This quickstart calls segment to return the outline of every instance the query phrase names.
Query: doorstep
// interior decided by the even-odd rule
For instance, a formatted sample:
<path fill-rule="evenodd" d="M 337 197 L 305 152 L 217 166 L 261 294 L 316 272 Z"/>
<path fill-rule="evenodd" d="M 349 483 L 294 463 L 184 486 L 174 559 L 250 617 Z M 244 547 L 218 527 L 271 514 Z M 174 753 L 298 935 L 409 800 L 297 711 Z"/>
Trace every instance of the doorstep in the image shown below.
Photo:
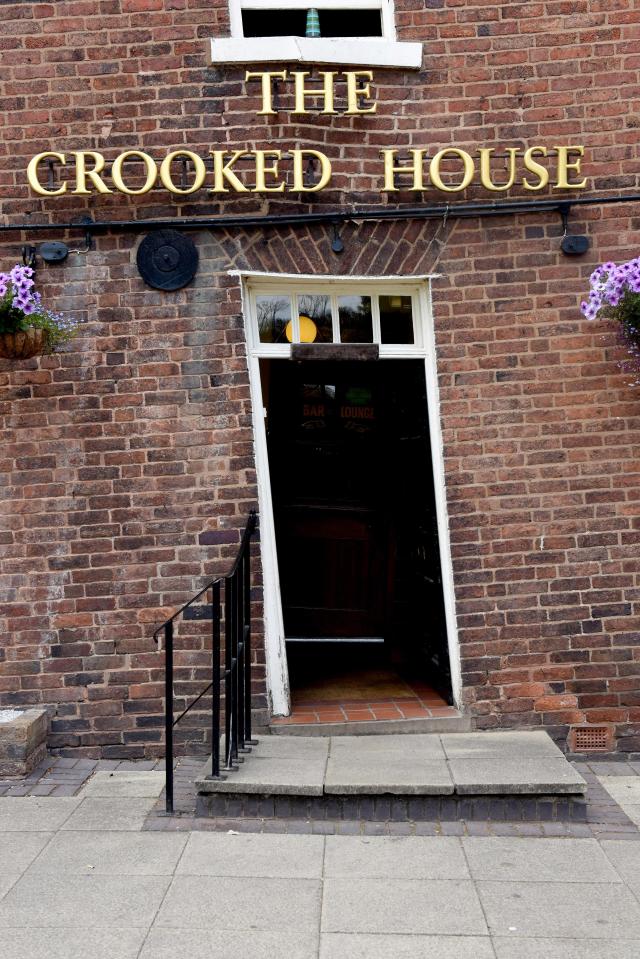
<path fill-rule="evenodd" d="M 464 732 L 469 731 L 471 726 L 470 718 L 453 707 L 447 707 L 436 711 L 432 710 L 430 715 L 408 717 L 368 719 L 337 718 L 331 721 L 322 718 L 328 713 L 317 712 L 318 719 L 309 716 L 302 719 L 300 713 L 284 718 L 272 719 L 268 729 L 268 735 L 279 736 L 325 737 L 344 736 L 371 736 L 385 734 L 430 734 Z"/>
<path fill-rule="evenodd" d="M 218 781 L 207 778 L 211 764 L 205 765 L 196 780 L 199 812 L 213 815 L 207 800 L 219 794 L 238 796 L 261 796 L 320 797 L 334 800 L 341 797 L 401 796 L 464 797 L 583 797 L 587 784 L 544 731 L 528 732 L 496 732 L 399 735 L 342 736 L 336 737 L 264 736 L 236 769 Z"/>

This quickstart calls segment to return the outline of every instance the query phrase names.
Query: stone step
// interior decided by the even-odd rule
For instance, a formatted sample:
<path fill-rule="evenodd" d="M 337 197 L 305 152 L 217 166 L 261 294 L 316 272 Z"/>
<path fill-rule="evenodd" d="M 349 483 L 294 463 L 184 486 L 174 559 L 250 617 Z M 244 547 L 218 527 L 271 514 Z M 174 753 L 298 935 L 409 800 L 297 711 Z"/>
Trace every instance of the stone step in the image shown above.
<path fill-rule="evenodd" d="M 496 732 L 322 737 L 264 736 L 236 770 L 226 773 L 224 779 L 209 779 L 210 763 L 206 763 L 196 781 L 200 810 L 206 812 L 205 797 L 220 794 L 231 796 L 256 796 L 323 797 L 327 800 L 350 796 L 453 797 L 497 797 L 584 796 L 587 784 L 545 732 Z"/>
<path fill-rule="evenodd" d="M 423 717 L 412 719 L 337 722 L 333 723 L 272 723 L 269 727 L 267 735 L 314 737 L 345 736 L 366 736 L 394 734 L 403 735 L 454 732 L 465 732 L 470 730 L 470 718 L 456 711 L 454 715 L 443 717 Z"/>

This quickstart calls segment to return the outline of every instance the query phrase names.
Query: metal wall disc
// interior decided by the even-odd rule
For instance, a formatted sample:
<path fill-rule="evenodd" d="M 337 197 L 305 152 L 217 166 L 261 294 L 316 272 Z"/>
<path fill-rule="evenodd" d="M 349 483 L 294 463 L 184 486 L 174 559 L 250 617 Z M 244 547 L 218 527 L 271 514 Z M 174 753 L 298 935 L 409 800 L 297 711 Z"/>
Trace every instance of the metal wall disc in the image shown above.
<path fill-rule="evenodd" d="M 153 288 L 167 291 L 180 289 L 189 283 L 196 274 L 198 266 L 198 250 L 190 238 L 174 230 L 160 230 L 148 234 L 140 243 L 137 253 L 137 264 L 140 274 L 146 283 Z"/>

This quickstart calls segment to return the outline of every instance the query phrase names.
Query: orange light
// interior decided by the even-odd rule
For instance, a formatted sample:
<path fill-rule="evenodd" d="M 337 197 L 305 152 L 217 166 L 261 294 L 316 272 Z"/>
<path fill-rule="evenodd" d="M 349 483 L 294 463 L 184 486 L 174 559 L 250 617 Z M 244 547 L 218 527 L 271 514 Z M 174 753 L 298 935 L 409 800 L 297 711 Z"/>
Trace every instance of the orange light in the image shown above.
<path fill-rule="evenodd" d="M 299 315 L 300 339 L 300 343 L 311 343 L 315 341 L 318 332 L 317 327 L 312 319 L 305 315 Z M 290 320 L 285 327 L 285 334 L 288 341 L 293 343 L 293 320 Z"/>

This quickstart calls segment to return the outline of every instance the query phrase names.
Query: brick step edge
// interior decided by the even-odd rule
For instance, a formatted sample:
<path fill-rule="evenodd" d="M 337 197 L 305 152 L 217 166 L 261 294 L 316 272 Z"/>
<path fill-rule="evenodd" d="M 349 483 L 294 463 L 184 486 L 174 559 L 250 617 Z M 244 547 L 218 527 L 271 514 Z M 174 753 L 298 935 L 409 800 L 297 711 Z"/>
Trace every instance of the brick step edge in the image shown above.
<path fill-rule="evenodd" d="M 516 797 L 512 796 L 468 797 L 449 796 L 429 797 L 368 796 L 364 795 L 311 797 L 233 793 L 198 794 L 196 802 L 196 816 L 234 818 L 362 820 L 375 821 L 453 821 L 457 820 L 515 822 L 585 822 L 587 818 L 587 802 L 583 796 L 542 796 Z"/>

